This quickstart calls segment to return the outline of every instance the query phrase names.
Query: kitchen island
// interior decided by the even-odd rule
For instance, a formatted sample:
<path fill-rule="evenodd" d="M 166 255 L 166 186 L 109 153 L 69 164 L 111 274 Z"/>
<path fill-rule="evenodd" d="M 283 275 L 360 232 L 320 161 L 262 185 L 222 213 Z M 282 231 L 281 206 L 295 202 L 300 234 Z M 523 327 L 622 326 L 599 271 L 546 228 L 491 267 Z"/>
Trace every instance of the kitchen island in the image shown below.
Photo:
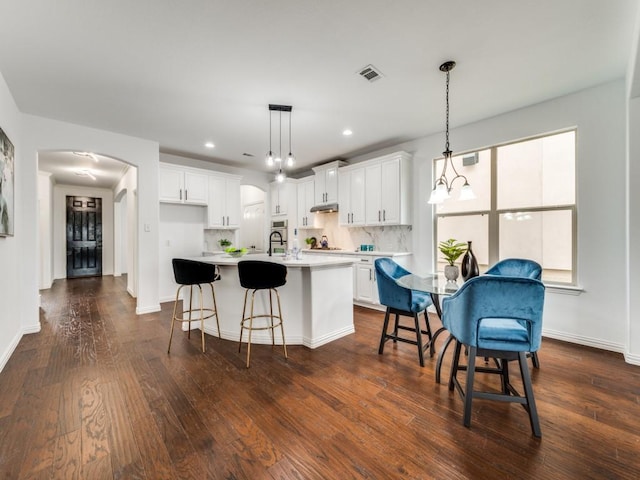
<path fill-rule="evenodd" d="M 214 283 L 220 326 L 220 334 L 223 339 L 238 341 L 245 289 L 240 285 L 237 266 L 239 261 L 248 260 L 257 260 L 281 263 L 287 266 L 287 283 L 279 289 L 286 341 L 287 345 L 303 345 L 309 348 L 315 348 L 354 332 L 353 313 L 353 257 L 306 255 L 300 260 L 286 260 L 281 256 L 270 257 L 265 254 L 251 254 L 238 258 L 234 258 L 226 254 L 191 258 L 191 260 L 215 264 L 219 267 L 221 279 Z M 268 312 L 268 297 L 265 291 L 256 292 L 255 312 Z M 252 343 L 271 344 L 270 332 L 266 331 L 253 331 Z M 205 332 L 214 336 L 218 336 L 215 319 L 210 319 L 205 322 Z M 211 301 L 205 294 L 205 306 L 210 307 Z M 276 331 L 275 339 L 277 343 L 281 343 L 281 339 Z M 192 322 L 192 328 L 198 328 L 200 322 Z"/>

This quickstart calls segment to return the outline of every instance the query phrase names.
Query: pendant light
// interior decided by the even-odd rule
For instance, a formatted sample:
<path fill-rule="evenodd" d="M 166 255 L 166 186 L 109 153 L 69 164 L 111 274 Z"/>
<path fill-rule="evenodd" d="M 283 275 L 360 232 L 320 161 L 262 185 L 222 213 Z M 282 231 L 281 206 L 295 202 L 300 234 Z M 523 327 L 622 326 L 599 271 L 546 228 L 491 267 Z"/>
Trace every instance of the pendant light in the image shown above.
<path fill-rule="evenodd" d="M 446 119 L 445 140 L 444 163 L 441 174 L 434 183 L 434 184 L 428 204 L 438 204 L 449 198 L 453 183 L 459 178 L 463 179 L 464 183 L 460 191 L 459 200 L 468 200 L 476 198 L 465 176 L 458 173 L 452 160 L 452 153 L 449 142 L 449 92 L 450 72 L 457 64 L 453 61 L 448 61 L 439 66 L 439 70 L 446 73 Z M 450 165 L 454 175 L 450 181 L 447 176 L 447 170 Z"/>
<path fill-rule="evenodd" d="M 295 164 L 295 159 L 292 153 L 291 146 L 291 118 L 292 106 L 284 105 L 269 104 L 269 113 L 270 117 L 269 126 L 270 137 L 269 142 L 269 151 L 266 158 L 267 167 L 271 167 L 275 166 L 277 170 L 276 177 L 276 181 L 283 182 L 286 177 L 283 167 L 282 152 L 282 113 L 284 112 L 289 114 L 289 153 L 286 162 L 286 167 L 291 167 Z M 274 111 L 279 113 L 279 149 L 276 156 L 272 149 L 272 115 Z"/>

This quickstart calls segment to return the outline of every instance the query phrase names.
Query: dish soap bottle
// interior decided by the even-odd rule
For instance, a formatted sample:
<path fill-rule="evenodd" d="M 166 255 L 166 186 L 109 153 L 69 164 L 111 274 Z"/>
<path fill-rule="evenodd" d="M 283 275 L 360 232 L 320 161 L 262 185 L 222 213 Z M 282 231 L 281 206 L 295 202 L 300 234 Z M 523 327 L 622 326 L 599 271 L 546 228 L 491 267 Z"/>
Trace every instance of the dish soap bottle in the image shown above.
<path fill-rule="evenodd" d="M 294 229 L 294 236 L 292 246 L 292 255 L 293 259 L 300 260 L 302 257 L 302 252 L 299 246 L 299 243 L 297 233 L 297 229 L 298 228 Z"/>

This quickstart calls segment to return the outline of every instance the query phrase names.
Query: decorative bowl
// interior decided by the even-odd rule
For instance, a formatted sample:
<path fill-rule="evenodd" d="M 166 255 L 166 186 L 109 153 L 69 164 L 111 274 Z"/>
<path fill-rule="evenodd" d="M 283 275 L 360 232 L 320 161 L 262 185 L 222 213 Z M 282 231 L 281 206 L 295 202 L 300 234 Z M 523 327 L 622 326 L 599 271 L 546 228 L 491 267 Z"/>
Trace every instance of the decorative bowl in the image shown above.
<path fill-rule="evenodd" d="M 246 248 L 242 248 L 238 249 L 233 247 L 229 247 L 224 251 L 233 258 L 237 258 L 241 257 L 247 253 L 247 249 Z"/>

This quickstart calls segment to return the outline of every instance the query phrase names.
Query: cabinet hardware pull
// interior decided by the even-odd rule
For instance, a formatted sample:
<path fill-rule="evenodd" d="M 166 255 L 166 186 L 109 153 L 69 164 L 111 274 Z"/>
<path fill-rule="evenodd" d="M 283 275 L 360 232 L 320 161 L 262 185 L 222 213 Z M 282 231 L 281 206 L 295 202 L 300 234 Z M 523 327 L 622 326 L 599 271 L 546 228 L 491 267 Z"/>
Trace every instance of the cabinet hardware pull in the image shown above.
<path fill-rule="evenodd" d="M 386 210 L 383 210 L 383 221 L 386 221 Z"/>
<path fill-rule="evenodd" d="M 381 212 L 379 209 L 378 214 L 378 220 L 381 221 Z"/>
<path fill-rule="evenodd" d="M 227 225 L 228 227 L 230 223 L 229 220 L 229 216 L 225 217 L 227 218 Z"/>
<path fill-rule="evenodd" d="M 180 189 L 179 194 L 179 199 L 182 200 L 182 189 Z"/>
<path fill-rule="evenodd" d="M 372 272 L 370 269 L 369 272 L 370 282 L 372 279 Z"/>

